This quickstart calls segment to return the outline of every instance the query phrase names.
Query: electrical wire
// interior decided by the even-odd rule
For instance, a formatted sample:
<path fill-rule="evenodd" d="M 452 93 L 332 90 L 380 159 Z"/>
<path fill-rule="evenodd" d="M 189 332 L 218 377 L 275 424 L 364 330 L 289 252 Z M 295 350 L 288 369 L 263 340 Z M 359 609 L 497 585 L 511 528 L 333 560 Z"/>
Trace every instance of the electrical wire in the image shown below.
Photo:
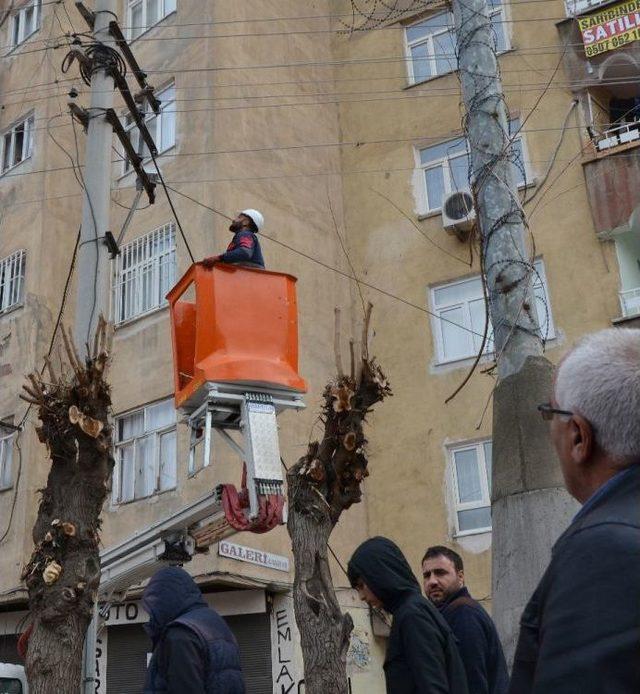
<path fill-rule="evenodd" d="M 481 334 L 473 330 L 422 307 L 377 286 L 356 277 L 297 249 L 282 241 L 265 233 L 264 231 L 260 231 L 260 237 L 265 238 L 274 243 L 292 252 L 349 280 L 359 284 L 428 315 L 438 320 L 452 325 L 475 336 L 482 337 Z M 174 188 L 171 188 L 172 191 L 190 200 L 196 204 L 213 212 L 227 219 L 231 219 L 229 216 L 191 196 L 186 195 Z"/>
<path fill-rule="evenodd" d="M 175 219 L 186 248 L 192 263 L 194 263 L 195 259 L 192 252 L 185 234 L 176 209 L 175 208 L 162 174 L 158 165 L 155 155 L 150 150 L 150 155 L 166 196 L 168 202 Z"/>
<path fill-rule="evenodd" d="M 30 402 L 18 426 L 19 430 L 15 440 L 16 447 L 18 450 L 18 467 L 15 480 L 9 517 L 6 528 L 0 538 L 0 545 L 4 543 L 10 531 L 13 521 L 21 476 L 22 468 L 22 450 L 19 443 L 19 437 L 33 405 Z M 75 266 L 81 233 L 81 229 L 79 227 L 70 265 L 64 287 L 60 306 L 52 334 L 47 353 L 47 359 L 51 356 L 55 342 L 55 339 L 63 318 L 68 295 L 68 291 Z M 44 373 L 45 365 L 41 370 L 41 374 Z"/>

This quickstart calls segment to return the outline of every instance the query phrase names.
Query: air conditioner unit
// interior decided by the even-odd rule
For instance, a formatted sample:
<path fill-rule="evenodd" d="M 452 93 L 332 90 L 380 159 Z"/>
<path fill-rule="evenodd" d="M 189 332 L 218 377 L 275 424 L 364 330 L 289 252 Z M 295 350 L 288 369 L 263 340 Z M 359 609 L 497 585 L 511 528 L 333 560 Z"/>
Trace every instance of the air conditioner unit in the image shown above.
<path fill-rule="evenodd" d="M 444 200 L 442 207 L 442 216 L 443 226 L 447 233 L 454 235 L 462 241 L 467 239 L 470 231 L 475 223 L 476 216 L 473 204 L 473 199 L 470 193 L 465 191 L 451 193 Z"/>

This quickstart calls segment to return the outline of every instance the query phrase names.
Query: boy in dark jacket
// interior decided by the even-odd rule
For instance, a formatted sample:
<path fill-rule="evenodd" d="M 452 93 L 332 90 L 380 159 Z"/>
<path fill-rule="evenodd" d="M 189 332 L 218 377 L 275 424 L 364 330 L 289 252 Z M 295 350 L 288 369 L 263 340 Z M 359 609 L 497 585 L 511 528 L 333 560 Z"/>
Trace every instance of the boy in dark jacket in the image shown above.
<path fill-rule="evenodd" d="M 348 575 L 352 586 L 358 590 L 361 598 L 373 607 L 382 607 L 394 616 L 388 643 L 384 667 L 388 694 L 469 694 L 463 665 L 458 652 L 452 632 L 435 607 L 421 595 L 420 587 L 403 554 L 393 542 L 383 537 L 375 537 L 364 542 L 354 553 L 348 565 Z"/>
<path fill-rule="evenodd" d="M 233 635 L 223 619 L 212 609 L 207 606 L 198 587 L 191 576 L 180 567 L 166 567 L 157 572 L 152 578 L 143 594 L 142 603 L 150 618 L 145 628 L 153 642 L 153 653 L 147 672 L 144 694 L 245 694 L 238 647 Z"/>

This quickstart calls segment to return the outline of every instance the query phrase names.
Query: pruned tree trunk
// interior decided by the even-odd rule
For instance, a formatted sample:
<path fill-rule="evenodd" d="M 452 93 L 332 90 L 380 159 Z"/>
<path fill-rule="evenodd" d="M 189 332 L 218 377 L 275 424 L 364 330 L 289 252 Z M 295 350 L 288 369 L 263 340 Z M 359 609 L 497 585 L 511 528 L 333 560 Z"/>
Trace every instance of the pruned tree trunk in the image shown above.
<path fill-rule="evenodd" d="M 26 655 L 26 670 L 31 694 L 74 693 L 81 691 L 83 645 L 100 581 L 99 537 L 100 517 L 113 464 L 111 427 L 108 422 L 110 391 L 104 376 L 109 359 L 109 342 L 106 323 L 101 316 L 92 351 L 82 363 L 72 342 L 62 328 L 68 367 L 62 367 L 58 375 L 47 360 L 47 378 L 37 373 L 29 375 L 23 398 L 37 407 L 41 425 L 37 430 L 40 441 L 46 444 L 50 456 L 51 466 L 45 489 L 40 490 L 41 499 L 33 532 L 34 550 L 22 576 L 29 591 L 30 621 Z"/>
<path fill-rule="evenodd" d="M 346 658 L 353 624 L 351 616 L 342 614 L 334 591 L 328 558 L 329 538 L 343 511 L 361 500 L 361 482 L 368 475 L 363 426 L 367 412 L 392 392 L 380 368 L 368 354 L 368 337 L 371 308 L 369 304 L 365 318 L 360 363 L 356 366 L 352 340 L 351 345 L 351 369 L 348 375 L 343 374 L 340 350 L 340 314 L 336 308 L 336 355 L 337 377 L 325 387 L 322 415 L 324 434 L 322 441 L 310 443 L 306 454 L 289 471 L 287 476 L 289 505 L 288 530 L 291 538 L 295 567 L 294 590 L 294 605 L 304 662 L 305 691 L 309 694 L 347 694 Z"/>

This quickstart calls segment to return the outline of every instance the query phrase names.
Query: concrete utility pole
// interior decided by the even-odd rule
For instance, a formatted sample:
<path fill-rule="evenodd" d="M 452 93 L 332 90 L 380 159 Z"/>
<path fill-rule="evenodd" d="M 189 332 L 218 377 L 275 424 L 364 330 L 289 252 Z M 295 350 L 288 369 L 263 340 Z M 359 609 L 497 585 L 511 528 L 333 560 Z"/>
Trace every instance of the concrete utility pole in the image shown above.
<path fill-rule="evenodd" d="M 104 242 L 105 233 L 110 226 L 111 187 L 113 130 L 105 115 L 113 105 L 114 80 L 108 69 L 101 67 L 93 72 L 91 80 L 91 93 L 85 157 L 82 225 L 77 267 L 78 276 L 75 324 L 75 343 L 81 351 L 86 343 L 91 344 L 91 339 L 96 331 L 100 314 L 107 315 L 110 265 L 108 250 Z M 94 607 L 94 615 L 86 633 L 84 652 L 84 663 L 83 694 L 95 693 L 96 651 L 98 621 L 97 602 Z M 109 22 L 117 18 L 117 0 L 96 0 L 94 14 L 94 37 L 105 46 L 115 47 L 115 42 L 109 31 Z"/>
<path fill-rule="evenodd" d="M 105 117 L 106 110 L 113 107 L 114 80 L 107 69 L 100 67 L 93 72 L 91 80 L 91 97 L 85 158 L 83 207 L 81 236 L 78 254 L 78 274 L 75 331 L 75 342 L 81 350 L 95 333 L 100 313 L 106 314 L 110 267 L 108 250 L 104 243 L 105 232 L 109 229 L 109 221 L 111 182 L 111 149 L 113 141 L 112 127 Z M 109 31 L 109 22 L 117 18 L 117 0 L 95 0 L 95 13 L 94 33 L 96 40 L 107 46 L 114 47 L 115 43 Z"/>
<path fill-rule="evenodd" d="M 499 381 L 494 397 L 492 515 L 493 537 L 493 612 L 509 662 L 513 655 L 519 627 L 519 618 L 548 561 L 552 544 L 569 522 L 575 506 L 563 487 L 560 470 L 546 430 L 536 411 L 536 404 L 549 400 L 554 366 L 542 356 L 542 341 L 538 334 L 531 266 L 525 247 L 525 217 L 518 195 L 516 169 L 510 157 L 508 116 L 498 69 L 494 37 L 486 0 L 452 0 L 458 47 L 459 70 L 467 116 L 466 122 L 474 177 L 473 186 L 480 230 Z"/>

